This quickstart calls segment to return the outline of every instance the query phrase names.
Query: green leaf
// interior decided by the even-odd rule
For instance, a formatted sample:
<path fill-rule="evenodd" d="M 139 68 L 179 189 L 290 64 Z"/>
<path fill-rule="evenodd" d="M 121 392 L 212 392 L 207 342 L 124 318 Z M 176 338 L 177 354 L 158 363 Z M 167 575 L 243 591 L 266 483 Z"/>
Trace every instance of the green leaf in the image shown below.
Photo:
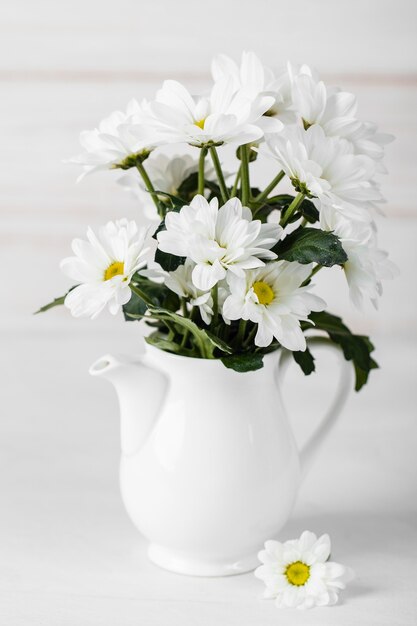
<path fill-rule="evenodd" d="M 347 261 L 348 257 L 342 246 L 338 237 L 332 233 L 320 230 L 321 229 L 300 227 L 288 235 L 274 246 L 273 251 L 277 254 L 279 259 L 283 259 L 289 261 L 296 261 L 302 264 L 308 264 L 314 262 L 326 267 L 330 267 L 337 264 L 341 265 Z"/>
<path fill-rule="evenodd" d="M 297 210 L 289 219 L 289 223 L 297 221 L 302 215 L 308 222 L 313 223 L 317 222 L 319 219 L 319 212 L 311 200 L 304 198 Z M 284 216 L 286 211 L 295 198 L 295 196 L 287 194 L 283 194 L 273 198 L 274 204 L 277 204 L 281 206 L 282 216 Z"/>
<path fill-rule="evenodd" d="M 296 351 L 292 352 L 292 355 L 297 364 L 299 365 L 305 375 L 309 375 L 315 371 L 315 367 L 314 358 L 312 354 L 308 348 L 304 351 Z"/>
<path fill-rule="evenodd" d="M 74 285 L 76 286 L 71 287 L 66 294 L 57 298 L 56 298 L 51 302 L 39 308 L 39 310 L 35 311 L 34 315 L 45 312 L 57 306 L 63 305 L 66 297 L 73 289 L 79 285 Z"/>
<path fill-rule="evenodd" d="M 187 356 L 191 356 L 191 352 L 183 348 L 176 342 L 170 339 L 166 333 L 156 331 L 149 335 L 150 336 L 145 337 L 145 341 L 150 345 L 152 345 L 162 350 L 170 352 L 177 354 L 181 354 Z"/>
<path fill-rule="evenodd" d="M 379 367 L 371 355 L 375 348 L 367 336 L 354 335 L 342 321 L 341 318 L 326 312 L 310 313 L 309 319 L 315 324 L 316 329 L 325 331 L 333 342 L 340 345 L 346 360 L 352 361 L 354 366 L 356 379 L 355 382 L 355 390 L 358 391 L 367 383 L 370 371 Z"/>
<path fill-rule="evenodd" d="M 298 210 L 306 220 L 310 223 L 316 223 L 319 219 L 319 212 L 311 200 L 305 198 L 301 204 Z"/>
<path fill-rule="evenodd" d="M 182 205 L 189 204 L 194 196 L 196 195 L 198 187 L 198 172 L 193 172 L 181 183 L 177 190 L 178 197 L 176 196 L 171 196 L 168 194 L 164 194 L 169 196 L 173 202 L 176 197 L 182 202 Z M 212 181 L 205 179 L 204 184 L 205 188 L 210 190 L 214 196 L 221 198 L 220 190 L 218 184 Z"/>
<path fill-rule="evenodd" d="M 255 218 L 264 221 L 273 210 L 280 210 L 283 217 L 286 211 L 296 196 L 288 194 L 279 194 L 268 199 L 258 206 L 255 205 Z M 314 223 L 318 221 L 319 217 L 319 213 L 313 203 L 309 199 L 305 198 L 298 208 L 298 210 L 290 217 L 289 224 L 296 221 L 303 217 L 310 223 Z M 260 191 L 254 189 L 252 192 L 254 198 Z"/>
<path fill-rule="evenodd" d="M 369 376 L 370 371 L 379 367 L 375 360 L 371 358 L 370 361 L 369 369 L 362 369 L 354 362 L 355 374 L 355 390 L 358 391 L 366 384 Z"/>
<path fill-rule="evenodd" d="M 230 354 L 233 352 L 233 349 L 224 341 L 212 333 L 207 330 L 203 331 L 205 332 L 209 339 L 213 344 L 214 346 L 218 348 L 223 352 Z"/>
<path fill-rule="evenodd" d="M 181 184 L 177 190 L 179 196 L 185 197 L 196 192 L 198 187 L 198 172 L 192 172 Z"/>
<path fill-rule="evenodd" d="M 166 198 L 167 202 L 170 206 L 169 210 L 173 210 L 178 212 L 182 207 L 188 203 L 186 200 L 176 195 L 171 194 L 166 192 L 156 190 L 155 192 L 159 198 L 161 196 Z"/>
<path fill-rule="evenodd" d="M 163 308 L 173 311 L 177 311 L 180 307 L 181 302 L 180 301 L 180 297 L 174 292 L 167 288 L 161 301 L 161 304 Z"/>
<path fill-rule="evenodd" d="M 152 303 L 163 308 L 178 310 L 180 304 L 179 297 L 173 292 L 163 283 L 155 282 L 137 273 L 132 277 L 132 282 L 137 285 L 147 298 L 152 301 Z M 169 301 L 173 306 L 167 306 L 163 303 Z"/>
<path fill-rule="evenodd" d="M 263 360 L 264 354 L 260 353 L 248 353 L 244 354 L 237 354 L 231 355 L 221 358 L 222 363 L 227 367 L 241 373 L 258 370 L 263 367 Z"/>
<path fill-rule="evenodd" d="M 158 319 L 171 321 L 181 328 L 182 328 L 190 332 L 193 336 L 203 358 L 214 358 L 214 350 L 217 348 L 224 352 L 228 351 L 228 347 L 222 341 L 205 330 L 200 328 L 190 319 L 166 309 L 158 307 L 148 309 Z"/>
<path fill-rule="evenodd" d="M 162 268 L 166 271 L 172 271 L 176 270 L 179 266 L 184 264 L 185 260 L 185 257 L 181 257 L 168 253 L 162 251 L 158 248 L 155 254 L 155 261 L 160 264 Z"/>
<path fill-rule="evenodd" d="M 122 307 L 124 318 L 127 321 L 134 321 L 143 317 L 147 309 L 147 306 L 143 299 L 142 299 L 132 291 L 132 295 L 129 301 Z"/>
<path fill-rule="evenodd" d="M 219 187 L 217 183 L 213 182 L 214 181 L 205 180 L 205 187 L 210 190 L 210 197 L 209 195 L 208 201 L 209 201 L 215 197 L 219 198 L 219 202 L 221 202 L 221 192 Z"/>
<path fill-rule="evenodd" d="M 180 304 L 179 297 L 162 283 L 156 283 L 136 273 L 132 279 L 132 294 L 131 298 L 127 304 L 123 306 L 123 311 L 126 321 L 139 320 L 143 317 L 146 311 L 149 307 L 145 300 L 133 290 L 136 284 L 146 299 L 152 303 L 155 307 L 162 307 L 169 310 L 178 311 Z"/>

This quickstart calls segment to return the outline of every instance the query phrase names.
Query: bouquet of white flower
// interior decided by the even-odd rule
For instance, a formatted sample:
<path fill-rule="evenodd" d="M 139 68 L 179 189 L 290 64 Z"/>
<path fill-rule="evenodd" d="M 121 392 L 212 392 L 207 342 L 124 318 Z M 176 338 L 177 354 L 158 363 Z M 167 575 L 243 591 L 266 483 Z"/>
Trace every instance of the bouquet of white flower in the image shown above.
<path fill-rule="evenodd" d="M 186 356 L 221 360 L 225 366 L 241 372 L 262 368 L 263 354 L 284 347 L 290 350 L 306 375 L 314 371 L 314 361 L 306 345 L 305 334 L 315 328 L 341 347 L 346 359 L 354 363 L 357 390 L 361 388 L 376 364 L 371 355 L 373 346 L 367 337 L 352 334 L 339 318 L 324 310 L 327 304 L 312 292 L 312 278 L 320 269 L 338 265 L 344 270 L 352 301 L 360 307 L 367 298 L 375 305 L 382 290 L 381 279 L 394 276 L 395 267 L 378 248 L 374 213 L 382 198 L 376 176 L 383 171 L 384 146 L 392 137 L 378 132 L 374 124 L 357 119 L 355 96 L 327 86 L 306 66 L 292 67 L 277 75 L 263 65 L 253 53 L 244 53 L 240 66 L 223 54 L 212 62 L 213 85 L 208 96 L 193 97 L 181 83 L 166 80 L 153 101 L 130 102 L 125 113 L 115 112 L 94 129 L 81 134 L 83 153 L 71 161 L 83 165 L 84 174 L 101 169 L 130 170 L 118 181 L 138 194 L 147 217 L 159 216 L 159 225 L 151 230 L 122 219 L 106 224 L 96 236 L 89 228 L 86 241 L 75 239 L 72 246 L 75 256 L 62 260 L 62 269 L 77 284 L 63 297 L 40 309 L 45 310 L 62 303 L 76 316 L 96 317 L 107 305 L 113 315 L 122 309 L 126 320 L 144 320 L 153 330 L 145 341 L 163 350 Z M 251 162 L 265 156 L 276 160 L 276 176 L 263 190 L 251 184 Z M 237 170 L 233 176 L 222 169 L 220 151 L 229 144 L 236 146 Z M 162 152 L 163 145 L 188 143 L 190 153 L 169 157 Z M 277 192 L 278 183 L 287 180 L 286 193 Z"/>

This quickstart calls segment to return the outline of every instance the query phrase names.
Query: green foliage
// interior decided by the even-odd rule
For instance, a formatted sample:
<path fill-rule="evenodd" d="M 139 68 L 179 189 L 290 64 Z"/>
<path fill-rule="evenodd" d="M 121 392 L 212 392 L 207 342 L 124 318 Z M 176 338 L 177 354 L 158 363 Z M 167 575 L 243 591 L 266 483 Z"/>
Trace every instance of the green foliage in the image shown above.
<path fill-rule="evenodd" d="M 261 349 L 254 344 L 256 324 L 240 325 L 236 320 L 227 326 L 216 313 L 210 325 L 204 324 L 197 306 L 190 313 L 186 308 L 188 303 L 182 302 L 184 315 L 178 314 L 181 304 L 180 298 L 162 283 L 156 283 L 136 273 L 131 281 L 132 297 L 122 308 L 126 321 L 143 320 L 155 330 L 145 339 L 149 344 L 178 355 L 221 360 L 224 366 L 238 372 L 255 371 L 262 368 L 264 355 L 281 347 L 276 340 L 267 347 Z M 278 210 L 281 215 L 281 224 L 296 223 L 303 219 L 302 225 L 276 244 L 273 249 L 279 259 L 304 264 L 316 263 L 315 271 L 323 266 L 343 265 L 347 260 L 347 256 L 338 237 L 333 233 L 314 228 L 304 227 L 304 223 L 315 224 L 319 221 L 319 213 L 304 183 L 294 179 L 291 181 L 295 189 L 308 197 L 280 194 L 269 197 L 285 173 L 280 171 L 263 191 L 255 188 L 250 189 L 248 162 L 257 158 L 257 153 L 250 144 L 238 149 L 237 156 L 241 161 L 241 166 L 232 189 L 227 188 L 215 148 L 218 144 L 212 143 L 203 149 L 211 152 L 217 175 L 216 182 L 204 179 L 205 194 L 209 201 L 216 196 L 221 205 L 231 192 L 251 208 L 254 218 L 266 222 L 272 211 Z M 355 388 L 358 392 L 367 381 L 371 370 L 379 367 L 371 355 L 374 348 L 368 337 L 353 334 L 338 317 L 326 312 L 310 313 L 309 320 L 315 324 L 316 329 L 327 334 L 329 339 L 341 347 L 345 358 L 353 364 L 356 377 Z M 184 180 L 173 194 L 155 190 L 146 176 L 143 163 L 150 154 L 147 149 L 127 157 L 114 167 L 125 170 L 137 167 L 142 176 L 162 218 L 154 237 L 166 228 L 165 217 L 170 211 L 178 212 L 192 201 L 199 187 L 199 177 L 197 172 L 193 172 Z M 157 248 L 155 260 L 165 271 L 172 272 L 185 262 L 185 258 L 166 253 Z M 306 375 L 310 375 L 315 369 L 314 357 L 308 348 L 303 352 L 291 352 L 295 361 Z M 66 294 L 39 308 L 38 314 L 65 303 Z M 312 328 L 308 322 L 301 322 L 301 329 L 306 332 Z M 200 173 L 206 155 L 200 152 Z"/>
<path fill-rule="evenodd" d="M 193 172 L 184 180 L 182 182 L 177 191 L 179 196 L 186 199 L 189 195 L 193 196 L 197 192 L 198 184 L 198 172 Z"/>
<path fill-rule="evenodd" d="M 159 329 L 151 335 L 148 342 L 168 351 L 191 356 L 200 356 L 204 358 L 216 358 L 215 350 L 224 353 L 231 353 L 232 349 L 227 343 L 206 329 L 200 327 L 192 320 L 177 313 L 180 306 L 180 299 L 162 283 L 155 283 L 137 274 L 132 278 L 132 296 L 129 302 L 122 307 L 126 320 L 140 320 L 144 318 Z M 192 337 L 193 341 L 189 342 L 188 337 Z"/>
<path fill-rule="evenodd" d="M 315 367 L 314 358 L 312 354 L 308 348 L 304 351 L 295 351 L 291 353 L 295 361 L 300 367 L 305 375 L 309 375 L 315 371 Z"/>
<path fill-rule="evenodd" d="M 241 373 L 258 370 L 263 367 L 263 360 L 264 354 L 258 352 L 253 353 L 233 354 L 221 358 L 222 363 L 227 367 Z"/>
<path fill-rule="evenodd" d="M 266 221 L 268 216 L 272 211 L 277 210 L 281 211 L 281 216 L 285 218 L 285 212 L 294 200 L 295 196 L 287 194 L 282 194 L 271 197 L 260 203 L 252 202 L 254 217 L 264 222 Z M 311 201 L 305 198 L 289 220 L 288 224 L 294 222 L 304 217 L 308 223 L 314 223 L 318 221 L 319 217 L 319 212 Z M 260 189 L 252 188 L 252 197 L 256 197 L 260 193 Z"/>
<path fill-rule="evenodd" d="M 219 349 L 220 350 L 225 353 L 230 354 L 233 352 L 233 349 L 223 340 L 216 335 L 207 330 L 205 330 L 205 332 L 210 341 L 214 347 Z"/>
<path fill-rule="evenodd" d="M 143 299 L 138 296 L 133 292 L 132 293 L 131 298 L 122 308 L 125 321 L 134 321 L 140 319 L 142 319 L 146 312 L 147 306 Z"/>
<path fill-rule="evenodd" d="M 215 182 L 211 181 L 205 180 L 205 188 L 206 188 L 211 192 L 208 201 L 210 201 L 213 197 L 217 197 L 221 203 L 221 193 L 220 188 Z"/>
<path fill-rule="evenodd" d="M 132 294 L 131 298 L 127 304 L 123 305 L 123 313 L 126 321 L 138 320 L 142 319 L 146 312 L 150 303 L 155 306 L 174 310 L 178 310 L 180 303 L 179 297 L 162 283 L 155 283 L 135 273 L 132 279 Z M 141 298 L 133 289 L 136 284 L 142 293 L 147 299 Z"/>
<path fill-rule="evenodd" d="M 183 204 L 189 204 L 195 195 L 196 195 L 198 187 L 198 172 L 192 172 L 181 184 L 177 190 L 178 197 L 174 196 L 170 196 L 171 199 L 177 198 L 177 202 L 179 199 Z M 211 190 L 211 197 L 215 196 L 221 198 L 220 188 L 219 188 L 218 184 L 212 181 L 205 179 L 204 182 L 205 189 Z M 178 205 L 178 202 L 173 204 Z"/>
<path fill-rule="evenodd" d="M 185 257 L 181 257 L 168 253 L 162 251 L 158 248 L 155 254 L 155 261 L 160 264 L 162 268 L 166 271 L 174 271 L 181 265 L 185 263 Z"/>
<path fill-rule="evenodd" d="M 174 328 L 173 332 L 178 328 L 179 334 L 184 335 L 184 331 L 192 335 L 201 357 L 206 358 L 215 358 L 214 352 L 216 348 L 225 353 L 232 352 L 232 349 L 224 342 L 204 329 L 200 328 L 190 319 L 166 309 L 154 307 L 149 307 L 149 311 L 159 319 L 168 323 L 168 329 L 172 323 Z"/>
<path fill-rule="evenodd" d="M 155 192 L 158 197 L 164 202 L 166 211 L 179 211 L 184 205 L 188 204 L 187 200 L 175 195 L 165 192 L 156 190 Z"/>
<path fill-rule="evenodd" d="M 66 297 L 77 285 L 75 285 L 69 289 L 67 293 L 60 297 L 56 298 L 51 302 L 39 308 L 34 314 L 37 314 L 45 312 L 57 306 L 59 306 L 63 305 Z"/>
<path fill-rule="evenodd" d="M 323 266 L 330 267 L 337 264 L 341 265 L 346 262 L 348 258 L 338 237 L 332 233 L 320 230 L 321 229 L 300 227 L 273 246 L 273 251 L 277 254 L 279 259 L 283 259 L 291 262 L 296 261 L 302 264 L 308 264 L 314 262 Z"/>
<path fill-rule="evenodd" d="M 375 348 L 367 336 L 354 335 L 342 321 L 341 318 L 326 312 L 316 312 L 310 314 L 309 319 L 315 324 L 315 328 L 326 332 L 331 340 L 340 346 L 344 354 L 345 359 L 353 362 L 356 377 L 355 384 L 355 390 L 358 391 L 366 384 L 371 370 L 379 367 L 371 355 Z M 307 329 L 306 324 L 303 329 Z"/>
<path fill-rule="evenodd" d="M 290 218 L 288 224 L 297 221 L 301 217 L 305 218 L 307 222 L 312 223 L 316 223 L 319 219 L 319 212 L 311 200 L 304 198 L 302 202 L 299 206 L 297 211 Z M 295 198 L 294 196 L 285 194 L 281 195 L 272 200 L 281 205 L 282 216 L 285 217 L 285 212 L 291 204 Z"/>
<path fill-rule="evenodd" d="M 169 334 L 159 331 L 154 331 L 150 336 L 145 337 L 145 341 L 149 344 L 162 350 L 170 352 L 176 354 L 187 356 L 193 356 L 192 351 L 187 350 L 174 340 L 169 338 Z"/>

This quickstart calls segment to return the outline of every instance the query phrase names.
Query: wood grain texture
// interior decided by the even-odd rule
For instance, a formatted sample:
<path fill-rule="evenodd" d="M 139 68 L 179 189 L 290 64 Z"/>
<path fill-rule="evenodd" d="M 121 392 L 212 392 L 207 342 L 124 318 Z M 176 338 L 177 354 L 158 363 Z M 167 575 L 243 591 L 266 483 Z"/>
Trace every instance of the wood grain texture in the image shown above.
<path fill-rule="evenodd" d="M 24 71 L 69 71 L 73 72 L 118 71 L 152 72 L 161 77 L 192 73 L 195 77 L 207 72 L 211 56 L 220 51 L 236 55 L 243 49 L 256 49 L 266 61 L 276 64 L 290 59 L 294 62 L 308 62 L 324 71 L 380 74 L 402 72 L 415 74 L 417 67 L 415 35 L 416 5 L 412 0 L 342 0 L 299 0 L 292 2 L 269 0 L 213 0 L 205 5 L 190 0 L 135 0 L 119 0 L 115 2 L 100 2 L 96 0 L 77 0 L 58 2 L 54 0 L 9 0 L 4 6 L 0 36 L 0 69 Z"/>

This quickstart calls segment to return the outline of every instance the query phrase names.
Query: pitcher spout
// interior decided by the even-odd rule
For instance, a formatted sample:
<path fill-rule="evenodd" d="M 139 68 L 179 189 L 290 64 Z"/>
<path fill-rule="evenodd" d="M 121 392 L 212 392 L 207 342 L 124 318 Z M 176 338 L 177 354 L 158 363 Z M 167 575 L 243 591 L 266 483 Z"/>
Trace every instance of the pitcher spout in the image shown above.
<path fill-rule="evenodd" d="M 122 356 L 107 355 L 97 360 L 89 369 L 89 373 L 94 376 L 100 376 L 110 381 L 115 387 L 119 401 L 121 425 L 121 443 L 122 453 L 127 456 L 131 456 L 139 451 L 150 434 L 154 427 L 167 392 L 168 380 L 165 374 L 146 364 L 144 356 L 132 359 Z"/>

